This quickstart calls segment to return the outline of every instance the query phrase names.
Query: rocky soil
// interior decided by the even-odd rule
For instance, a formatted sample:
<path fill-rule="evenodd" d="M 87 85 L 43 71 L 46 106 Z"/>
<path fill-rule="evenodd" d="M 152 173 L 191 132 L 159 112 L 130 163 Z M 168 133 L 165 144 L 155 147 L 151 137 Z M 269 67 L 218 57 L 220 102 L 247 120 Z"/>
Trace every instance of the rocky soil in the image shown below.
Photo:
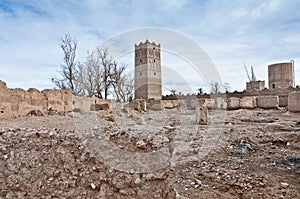
<path fill-rule="evenodd" d="M 0 120 L 0 198 L 183 198 L 300 198 L 300 114 L 289 113 L 284 110 L 263 110 L 209 111 L 209 125 L 197 125 L 195 121 L 195 110 L 181 109 L 159 110 L 140 113 L 141 112 L 115 109 L 111 111 L 90 112 L 85 114 L 71 113 L 64 116 L 57 115 L 47 116 L 32 116 Z"/>

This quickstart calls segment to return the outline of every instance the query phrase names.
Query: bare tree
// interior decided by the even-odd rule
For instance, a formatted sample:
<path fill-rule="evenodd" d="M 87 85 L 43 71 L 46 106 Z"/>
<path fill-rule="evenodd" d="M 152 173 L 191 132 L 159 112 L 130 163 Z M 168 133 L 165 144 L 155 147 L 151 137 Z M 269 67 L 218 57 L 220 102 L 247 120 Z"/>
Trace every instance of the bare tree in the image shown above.
<path fill-rule="evenodd" d="M 225 82 L 227 83 L 224 83 L 223 88 L 224 86 L 225 92 L 230 92 L 231 88 L 229 84 L 230 83 Z"/>
<path fill-rule="evenodd" d="M 211 94 L 215 94 L 220 92 L 220 86 L 218 82 L 211 82 L 210 86 Z"/>
<path fill-rule="evenodd" d="M 177 95 L 176 94 L 177 90 L 173 89 L 171 90 L 170 91 L 173 96 Z"/>
<path fill-rule="evenodd" d="M 109 91 L 113 91 L 118 101 L 126 101 L 128 100 L 126 96 L 128 95 L 127 77 L 123 74 L 126 67 L 126 65 L 118 63 L 110 57 L 107 49 L 98 47 L 95 51 L 89 52 L 83 67 L 81 68 L 79 73 L 81 78 L 79 79 L 82 83 L 82 88 L 85 95 L 92 96 L 96 96 L 103 99 L 104 97 L 106 100 L 109 94 Z"/>
<path fill-rule="evenodd" d="M 203 87 L 202 89 L 201 87 L 196 90 L 198 91 L 197 95 L 201 95 L 205 92 L 203 92 Z"/>
<path fill-rule="evenodd" d="M 90 96 L 95 96 L 100 98 L 103 99 L 103 91 L 104 93 L 104 98 L 107 99 L 108 93 L 108 89 L 109 89 L 111 85 L 111 81 L 110 80 L 112 63 L 111 58 L 109 58 L 108 50 L 103 48 L 102 48 L 97 47 L 95 51 L 89 52 L 88 53 L 86 60 L 83 67 L 81 68 L 80 69 L 80 76 L 81 74 L 80 82 L 81 82 L 84 95 Z"/>
<path fill-rule="evenodd" d="M 69 35 L 71 34 L 65 34 L 65 37 L 61 39 L 61 44 L 60 46 L 63 52 L 64 56 L 64 64 L 61 65 L 61 70 L 60 72 L 61 78 L 54 77 L 53 76 L 52 81 L 58 88 L 63 89 L 67 88 L 71 90 L 73 94 L 77 94 L 81 92 L 80 89 L 79 83 L 77 79 L 79 63 L 75 62 L 76 52 L 78 43 L 76 39 L 74 39 Z"/>
<path fill-rule="evenodd" d="M 108 50 L 107 48 L 103 48 L 97 47 L 96 52 L 98 57 L 99 57 L 102 67 L 103 71 L 102 75 L 102 79 L 104 94 L 104 99 L 107 99 L 108 93 L 108 91 L 111 85 L 110 77 L 111 75 L 111 68 L 113 64 L 112 58 L 110 57 L 109 56 Z"/>
<path fill-rule="evenodd" d="M 126 68 L 126 67 L 124 64 L 119 66 L 118 65 L 116 61 L 112 61 L 110 69 L 111 69 L 110 78 L 110 83 L 113 88 L 115 94 L 117 98 L 117 101 L 121 102 L 122 101 L 126 101 L 125 96 L 125 91 L 124 86 L 125 80 L 126 80 L 124 75 L 123 74 L 123 73 Z"/>
<path fill-rule="evenodd" d="M 72 93 L 76 95 L 85 95 L 90 97 L 94 96 L 98 97 L 102 99 L 107 99 L 110 91 L 113 91 L 118 101 L 127 101 L 132 94 L 133 90 L 133 80 L 124 75 L 124 71 L 126 67 L 124 64 L 119 64 L 115 61 L 111 57 L 108 52 L 108 49 L 104 48 L 97 47 L 95 51 L 89 52 L 88 53 L 86 60 L 83 65 L 75 62 L 77 45 L 77 41 L 71 38 L 70 34 L 66 34 L 64 38 L 62 39 L 61 48 L 64 54 L 64 63 L 61 67 L 61 78 L 52 78 L 52 82 L 59 88 L 62 89 L 67 88 L 71 89 Z"/>
<path fill-rule="evenodd" d="M 83 69 L 84 73 L 84 76 L 82 80 L 84 86 L 84 90 L 87 92 L 88 96 L 94 96 L 98 97 L 102 99 L 103 83 L 102 79 L 103 73 L 103 68 L 101 64 L 101 60 L 97 52 L 98 51 L 94 52 L 88 52 L 88 55 Z"/>
<path fill-rule="evenodd" d="M 126 101 L 132 101 L 133 97 L 134 89 L 134 80 L 130 74 L 126 74 L 128 75 L 123 75 L 125 76 L 124 91 L 125 91 Z"/>
<path fill-rule="evenodd" d="M 95 95 L 96 85 L 95 86 L 94 71 L 94 66 L 92 61 L 90 57 L 93 55 L 88 54 L 87 59 L 85 63 L 79 67 L 78 78 L 78 79 L 81 83 L 82 93 L 82 95 L 85 95 L 91 97 Z"/>

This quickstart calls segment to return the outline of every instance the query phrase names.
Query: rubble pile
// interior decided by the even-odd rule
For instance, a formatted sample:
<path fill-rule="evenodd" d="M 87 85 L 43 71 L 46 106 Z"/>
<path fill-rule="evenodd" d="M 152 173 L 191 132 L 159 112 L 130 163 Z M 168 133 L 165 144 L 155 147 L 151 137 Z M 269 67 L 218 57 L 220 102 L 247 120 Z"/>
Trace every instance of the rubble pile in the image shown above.
<path fill-rule="evenodd" d="M 187 198 L 191 199 L 212 198 L 300 198 L 300 158 L 299 154 L 300 146 L 300 115 L 296 113 L 289 113 L 285 109 L 273 110 L 254 109 L 226 111 L 226 115 L 210 110 L 208 114 L 208 125 L 199 125 L 196 121 L 196 110 L 187 109 L 183 110 L 176 109 L 150 110 L 146 111 L 113 109 L 87 113 L 75 113 L 63 116 L 59 115 L 47 116 L 30 116 L 0 120 L 0 198 L 9 198 L 121 198 Z M 155 154 L 164 149 L 172 156 L 162 165 L 168 165 L 148 172 L 128 172 L 116 169 L 100 158 L 99 153 L 104 152 L 108 154 L 116 149 L 104 151 L 103 138 L 110 142 L 113 146 L 127 153 L 146 155 Z M 93 133 L 85 135 L 79 132 L 79 127 L 83 129 L 92 129 Z M 201 152 L 209 145 L 215 145 L 204 156 Z M 213 118 L 221 118 L 218 123 L 212 125 Z M 166 160 L 162 158 L 157 160 Z"/>
<path fill-rule="evenodd" d="M 78 134 L 73 130 L 50 129 L 44 128 L 0 128 L 0 198 L 39 198 L 43 197 L 50 198 L 67 198 L 71 197 L 84 198 L 170 198 L 176 198 L 168 182 L 168 168 L 150 173 L 129 173 L 113 170 L 97 160 L 91 152 L 82 143 Z"/>

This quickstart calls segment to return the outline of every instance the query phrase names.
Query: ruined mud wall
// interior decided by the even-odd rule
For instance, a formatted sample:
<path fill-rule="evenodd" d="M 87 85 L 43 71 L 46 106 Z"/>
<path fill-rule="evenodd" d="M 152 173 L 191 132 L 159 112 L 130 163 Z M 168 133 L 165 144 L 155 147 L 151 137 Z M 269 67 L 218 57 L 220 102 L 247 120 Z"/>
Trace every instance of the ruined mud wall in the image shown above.
<path fill-rule="evenodd" d="M 288 99 L 288 110 L 292 112 L 300 112 L 300 92 L 291 92 L 290 94 L 289 92 Z"/>
<path fill-rule="evenodd" d="M 0 80 L 0 118 L 9 117 L 16 117 L 25 116 L 31 114 L 38 115 L 42 115 L 54 112 L 59 113 L 63 113 L 67 112 L 72 111 L 72 93 L 68 90 L 51 90 L 49 89 L 41 91 L 37 90 L 38 89 L 31 88 L 26 91 L 20 88 L 12 89 L 7 88 L 6 83 Z"/>
<path fill-rule="evenodd" d="M 167 101 L 173 101 L 177 100 L 187 102 L 187 106 L 193 109 L 199 104 L 206 105 L 210 109 L 225 109 L 229 110 L 244 109 L 250 109 L 259 108 L 268 109 L 272 108 L 276 109 L 280 107 L 285 107 L 289 110 L 293 112 L 298 112 L 300 109 L 297 104 L 300 104 L 300 99 L 296 98 L 296 94 L 289 95 L 292 93 L 300 93 L 300 87 L 290 87 L 285 89 L 265 89 L 258 91 L 259 90 L 237 92 L 239 91 L 214 94 L 192 95 L 187 96 L 169 95 L 163 96 L 164 103 L 167 103 Z"/>
<path fill-rule="evenodd" d="M 79 96 L 73 96 L 72 106 L 72 110 L 75 112 L 86 113 L 84 112 L 95 111 L 106 110 L 110 110 L 116 107 L 116 103 L 114 100 L 110 100 L 100 99 L 95 97 L 89 98 L 91 97 Z"/>
<path fill-rule="evenodd" d="M 198 98 L 181 100 L 177 100 L 179 102 L 175 103 L 176 100 L 163 100 L 161 101 L 163 107 L 168 109 L 173 108 L 178 108 L 178 106 L 184 106 L 190 109 L 195 109 L 199 106 L 204 106 L 208 108 L 209 110 L 214 109 L 228 110 L 247 109 L 261 108 L 264 109 L 278 109 L 279 107 L 280 101 L 278 96 L 250 96 L 252 97 L 247 96 L 249 97 L 236 98 L 238 97 L 222 98 L 221 97 L 202 99 L 204 98 Z"/>
<path fill-rule="evenodd" d="M 116 107 L 116 102 L 113 100 L 105 100 L 94 97 L 92 98 L 81 96 L 73 96 L 70 90 L 67 89 L 61 90 L 46 89 L 42 91 L 32 88 L 28 89 L 27 91 L 19 88 L 13 89 L 7 88 L 6 83 L 0 80 L 0 118 L 11 117 L 19 117 L 29 115 L 34 115 L 57 114 L 64 113 L 68 112 L 75 111 L 83 113 L 85 112 L 92 111 L 107 110 Z"/>

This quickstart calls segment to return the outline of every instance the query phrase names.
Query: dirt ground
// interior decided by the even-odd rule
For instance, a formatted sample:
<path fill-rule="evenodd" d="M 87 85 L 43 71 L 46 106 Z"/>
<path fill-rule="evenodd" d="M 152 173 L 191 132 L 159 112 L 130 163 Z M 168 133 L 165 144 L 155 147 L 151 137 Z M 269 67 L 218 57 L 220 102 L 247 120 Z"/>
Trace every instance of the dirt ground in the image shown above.
<path fill-rule="evenodd" d="M 209 111 L 209 125 L 198 125 L 195 121 L 195 110 L 182 109 L 160 110 L 153 110 L 143 113 L 118 109 L 110 111 L 91 112 L 83 114 L 75 113 L 69 113 L 63 116 L 58 115 L 46 116 L 30 116 L 18 118 L 0 120 L 0 198 L 192 198 L 300 198 L 300 114 L 290 113 L 284 109 L 276 110 L 260 110 Z"/>

